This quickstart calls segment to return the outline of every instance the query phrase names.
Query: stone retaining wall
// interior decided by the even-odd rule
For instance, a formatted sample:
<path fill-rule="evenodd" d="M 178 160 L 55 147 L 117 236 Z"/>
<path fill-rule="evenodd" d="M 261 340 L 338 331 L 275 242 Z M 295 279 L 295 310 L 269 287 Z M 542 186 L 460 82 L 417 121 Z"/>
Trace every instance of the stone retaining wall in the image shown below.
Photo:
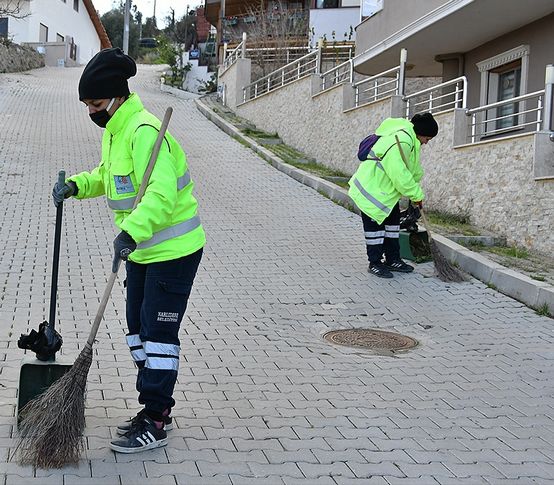
<path fill-rule="evenodd" d="M 0 43 L 0 73 L 17 72 L 44 67 L 44 57 L 35 50 L 31 48 L 14 44 L 5 45 Z"/>
<path fill-rule="evenodd" d="M 358 144 L 367 134 L 378 126 L 382 119 L 390 116 L 391 110 L 390 98 L 367 106 L 362 109 L 353 110 L 343 113 L 343 85 L 333 88 L 312 98 L 311 93 L 311 77 L 307 77 L 237 107 L 236 111 L 238 115 L 247 119 L 264 131 L 278 134 L 285 143 L 305 153 L 322 164 L 350 174 L 355 171 L 359 163 L 356 156 Z"/>

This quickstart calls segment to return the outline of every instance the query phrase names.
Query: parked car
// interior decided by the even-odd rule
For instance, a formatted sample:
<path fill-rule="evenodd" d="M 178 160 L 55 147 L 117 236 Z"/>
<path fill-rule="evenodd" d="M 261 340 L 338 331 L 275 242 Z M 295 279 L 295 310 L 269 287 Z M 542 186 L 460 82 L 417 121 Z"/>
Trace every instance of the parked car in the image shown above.
<path fill-rule="evenodd" d="M 156 48 L 157 46 L 157 42 L 155 38 L 143 38 L 139 39 L 139 47 L 152 48 Z"/>
<path fill-rule="evenodd" d="M 191 49 L 189 53 L 189 60 L 195 60 L 199 59 L 200 55 L 200 53 L 199 49 Z"/>

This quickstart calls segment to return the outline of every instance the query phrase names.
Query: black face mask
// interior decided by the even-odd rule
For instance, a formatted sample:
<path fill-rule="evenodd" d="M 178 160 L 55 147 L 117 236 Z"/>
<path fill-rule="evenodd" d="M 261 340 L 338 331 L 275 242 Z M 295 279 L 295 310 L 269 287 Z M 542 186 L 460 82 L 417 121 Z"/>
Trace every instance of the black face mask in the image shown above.
<path fill-rule="evenodd" d="M 90 119 L 97 125 L 100 127 L 105 128 L 111 117 L 108 112 L 108 111 L 112 106 L 115 101 L 115 98 L 113 98 L 107 107 L 108 108 L 89 114 Z"/>

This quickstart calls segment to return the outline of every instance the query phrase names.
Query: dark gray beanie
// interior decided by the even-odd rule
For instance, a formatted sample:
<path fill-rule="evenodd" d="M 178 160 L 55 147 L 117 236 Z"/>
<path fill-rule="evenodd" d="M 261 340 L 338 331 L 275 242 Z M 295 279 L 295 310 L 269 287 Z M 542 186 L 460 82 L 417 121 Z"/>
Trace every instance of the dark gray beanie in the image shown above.
<path fill-rule="evenodd" d="M 429 112 L 424 113 L 419 113 L 413 116 L 411 121 L 414 126 L 414 130 L 417 135 L 431 137 L 435 137 L 438 132 L 438 125 L 432 114 Z"/>
<path fill-rule="evenodd" d="M 127 80 L 136 74 L 137 70 L 135 62 L 132 58 L 127 55 L 119 48 L 110 48 L 99 51 L 88 63 L 81 76 L 79 83 L 79 99 L 108 99 L 120 96 L 126 96 L 130 94 Z"/>

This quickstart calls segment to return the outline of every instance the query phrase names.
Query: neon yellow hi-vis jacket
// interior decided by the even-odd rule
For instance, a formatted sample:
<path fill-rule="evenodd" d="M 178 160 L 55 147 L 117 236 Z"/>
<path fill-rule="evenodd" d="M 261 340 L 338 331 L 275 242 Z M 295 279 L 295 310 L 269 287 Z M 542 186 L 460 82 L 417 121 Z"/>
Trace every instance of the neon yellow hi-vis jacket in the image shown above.
<path fill-rule="evenodd" d="M 153 171 L 146 192 L 135 210 L 131 210 L 149 160 L 161 123 L 158 119 L 146 110 L 137 94 L 133 94 L 118 108 L 106 126 L 102 140 L 102 158 L 99 166 L 90 172 L 83 172 L 68 179 L 77 183 L 78 191 L 76 198 L 83 199 L 106 195 L 108 204 L 114 213 L 116 226 L 130 234 L 137 244 L 137 248 L 128 259 L 137 263 L 148 263 L 172 260 L 191 254 L 203 247 L 206 239 L 197 211 L 197 202 L 192 194 L 194 185 L 189 172 L 185 154 L 174 138 L 166 133 Z"/>
<path fill-rule="evenodd" d="M 419 184 L 424 172 L 419 161 L 420 143 L 416 136 L 411 122 L 402 118 L 389 118 L 383 121 L 375 133 L 380 137 L 373 147 L 366 161 L 362 162 L 349 181 L 349 194 L 352 199 L 359 209 L 380 225 L 385 219 L 403 195 L 414 201 L 423 200 L 424 194 Z M 403 161 L 399 152 L 394 135 L 397 135 L 408 163 L 408 167 Z"/>

